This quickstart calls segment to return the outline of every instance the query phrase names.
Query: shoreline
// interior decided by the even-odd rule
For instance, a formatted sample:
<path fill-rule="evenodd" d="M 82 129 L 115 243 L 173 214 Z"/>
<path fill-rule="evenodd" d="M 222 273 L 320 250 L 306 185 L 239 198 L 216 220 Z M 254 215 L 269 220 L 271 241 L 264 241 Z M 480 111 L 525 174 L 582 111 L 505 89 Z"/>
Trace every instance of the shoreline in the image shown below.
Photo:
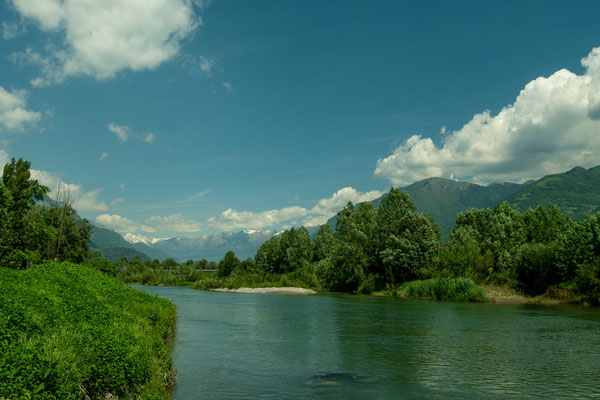
<path fill-rule="evenodd" d="M 235 289 L 222 288 L 212 289 L 209 291 L 222 292 L 245 293 L 274 294 L 295 295 L 310 295 L 318 293 L 312 289 L 308 289 L 296 287 L 275 287 L 253 288 L 242 287 Z"/>

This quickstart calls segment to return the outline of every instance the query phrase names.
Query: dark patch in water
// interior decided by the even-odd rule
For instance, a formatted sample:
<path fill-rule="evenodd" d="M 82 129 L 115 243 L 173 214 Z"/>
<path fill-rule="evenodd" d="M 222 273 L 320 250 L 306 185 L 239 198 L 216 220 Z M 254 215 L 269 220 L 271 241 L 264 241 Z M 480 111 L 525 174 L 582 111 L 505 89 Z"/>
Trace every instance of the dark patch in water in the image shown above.
<path fill-rule="evenodd" d="M 343 372 L 329 372 L 327 373 L 322 373 L 313 375 L 307 383 L 314 385 L 341 385 L 347 383 L 357 383 L 370 382 L 374 380 L 374 378 L 366 376 L 362 376 L 351 373 Z"/>

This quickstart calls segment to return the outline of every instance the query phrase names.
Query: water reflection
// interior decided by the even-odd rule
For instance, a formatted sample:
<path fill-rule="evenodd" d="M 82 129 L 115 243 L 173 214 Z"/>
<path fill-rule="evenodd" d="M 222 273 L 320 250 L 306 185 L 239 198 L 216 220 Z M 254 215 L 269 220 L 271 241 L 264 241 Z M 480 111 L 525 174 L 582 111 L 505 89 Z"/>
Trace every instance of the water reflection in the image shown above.
<path fill-rule="evenodd" d="M 179 381 L 173 399 L 220 398 L 399 398 L 486 398 L 589 397 L 600 396 L 600 388 L 596 385 L 599 369 L 597 361 L 600 354 L 600 314 L 597 309 L 565 307 L 549 308 L 513 305 L 448 303 L 340 295 L 296 296 L 201 292 L 186 288 L 150 287 L 143 290 L 169 298 L 179 305 L 177 336 L 173 353 Z"/>

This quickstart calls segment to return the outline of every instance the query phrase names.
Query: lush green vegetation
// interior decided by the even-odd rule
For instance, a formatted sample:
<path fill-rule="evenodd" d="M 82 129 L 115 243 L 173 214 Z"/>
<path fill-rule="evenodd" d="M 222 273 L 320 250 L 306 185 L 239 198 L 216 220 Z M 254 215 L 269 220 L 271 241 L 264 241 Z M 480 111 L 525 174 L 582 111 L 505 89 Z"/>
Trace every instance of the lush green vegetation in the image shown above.
<path fill-rule="evenodd" d="M 535 208 L 540 205 L 546 207 L 552 204 L 557 205 L 565 215 L 574 220 L 583 220 L 586 216 L 596 214 L 600 209 L 600 166 L 588 169 L 577 167 L 565 173 L 549 175 L 526 186 L 521 190 L 506 199 L 510 205 L 519 211 L 525 212 L 530 208 Z"/>
<path fill-rule="evenodd" d="M 407 286 L 410 290 L 401 292 L 412 296 L 442 299 L 465 299 L 482 300 L 481 290 L 469 284 L 507 286 L 530 296 L 540 296 L 549 290 L 573 301 L 585 301 L 596 305 L 600 301 L 600 213 L 580 221 L 572 221 L 555 206 L 539 207 L 520 213 L 505 202 L 491 209 L 471 208 L 458 215 L 448 243 L 442 245 L 439 228 L 428 214 L 418 212 L 409 194 L 393 188 L 381 201 L 378 209 L 365 202 L 357 207 L 350 203 L 338 213 L 335 232 L 327 223 L 321 227 L 315 239 L 311 240 L 306 228 L 293 228 L 268 240 L 258 249 L 255 259 L 239 260 L 230 251 L 216 266 L 217 274 L 202 271 L 208 262 L 178 264 L 171 260 L 164 262 L 120 261 L 118 274 L 124 281 L 153 284 L 189 284 L 198 289 L 281 286 L 320 287 L 336 291 L 367 294 L 377 291 L 397 292 L 406 282 L 425 281 Z"/>
<path fill-rule="evenodd" d="M 176 316 L 175 307 L 171 302 L 124 286 L 120 281 L 88 267 L 67 263 L 48 263 L 22 271 L 0 267 L 0 398 L 13 399 L 29 398 L 50 399 L 106 399 L 111 395 L 115 398 L 168 398 L 170 385 L 173 379 L 167 341 L 172 334 Z"/>
<path fill-rule="evenodd" d="M 445 301 L 449 300 L 454 301 L 459 301 L 478 302 L 486 300 L 486 296 L 483 288 L 474 283 L 470 278 L 433 278 L 431 279 L 410 281 L 403 285 L 400 290 L 408 297 L 415 298 L 428 298 Z"/>
<path fill-rule="evenodd" d="M 21 159 L 13 160 L 4 166 L 0 186 L 0 265 L 18 269 L 22 269 L 46 260 L 54 260 L 82 262 L 88 258 L 91 227 L 87 220 L 79 218 L 69 203 L 69 192 L 57 193 L 57 200 L 52 207 L 40 202 L 50 190 L 31 178 L 30 163 Z"/>
<path fill-rule="evenodd" d="M 135 283 L 149 285 L 165 285 L 180 286 L 189 285 L 205 276 L 215 274 L 205 270 L 213 271 L 217 269 L 217 264 L 213 262 L 207 262 L 206 260 L 194 261 L 190 260 L 181 264 L 170 258 L 166 259 L 162 263 L 157 260 L 151 261 L 144 261 L 137 257 L 130 261 L 125 258 L 120 259 L 113 263 L 107 260 L 102 261 L 103 263 L 113 265 L 113 274 L 126 283 Z"/>

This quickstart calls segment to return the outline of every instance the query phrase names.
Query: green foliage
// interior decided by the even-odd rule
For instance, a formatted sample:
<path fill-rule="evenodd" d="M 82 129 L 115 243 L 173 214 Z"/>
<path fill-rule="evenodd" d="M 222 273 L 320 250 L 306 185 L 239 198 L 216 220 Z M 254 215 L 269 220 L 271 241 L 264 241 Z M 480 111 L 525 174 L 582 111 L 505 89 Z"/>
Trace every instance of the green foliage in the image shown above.
<path fill-rule="evenodd" d="M 377 251 L 379 268 L 374 271 L 382 276 L 393 285 L 422 277 L 437 261 L 440 243 L 440 233 L 439 228 L 428 214 L 418 213 L 414 204 L 407 193 L 394 188 L 382 199 L 381 205 L 377 210 L 375 234 L 375 244 Z"/>
<path fill-rule="evenodd" d="M 329 224 L 325 224 L 321 226 L 313 243 L 313 261 L 318 262 L 330 256 L 333 248 L 334 248 L 336 239 L 333 230 Z"/>
<path fill-rule="evenodd" d="M 475 284 L 471 279 L 465 278 L 436 278 L 425 280 L 417 280 L 408 282 L 402 286 L 402 290 L 405 290 L 408 297 L 419 298 L 430 298 L 443 301 L 467 301 L 474 302 L 486 300 L 485 292 L 483 288 Z"/>
<path fill-rule="evenodd" d="M 39 263 L 43 260 L 54 260 L 82 262 L 88 258 L 91 227 L 87 220 L 79 218 L 67 201 L 57 201 L 54 207 L 36 204 L 37 201 L 42 200 L 49 190 L 31 178 L 30 169 L 30 163 L 21 159 L 17 161 L 13 158 L 3 169 L 2 180 L 0 184 L 0 263 L 11 268 L 20 269 Z"/>
<path fill-rule="evenodd" d="M 596 261 L 597 262 L 585 263 L 578 268 L 576 279 L 575 281 L 577 286 L 578 292 L 583 295 L 588 302 L 595 305 L 600 305 L 600 262 Z"/>
<path fill-rule="evenodd" d="M 207 262 L 207 260 L 202 260 L 194 262 L 187 262 L 183 264 L 178 264 L 173 260 L 166 259 L 161 264 L 158 260 L 150 261 L 144 261 L 139 258 L 135 258 L 129 262 L 126 258 L 114 262 L 117 272 L 118 278 L 127 283 L 133 283 L 149 285 L 169 285 L 178 286 L 189 285 L 193 282 L 201 278 L 205 273 L 202 269 L 216 269 L 217 265 L 213 262 Z"/>
<path fill-rule="evenodd" d="M 312 245 L 308 231 L 303 227 L 297 229 L 293 228 L 284 232 L 280 235 L 273 237 L 262 244 L 258 250 L 256 256 L 256 264 L 258 268 L 267 273 L 280 274 L 290 273 L 312 261 L 313 257 L 313 250 Z"/>
<path fill-rule="evenodd" d="M 172 334 L 175 321 L 175 307 L 170 301 L 128 288 L 118 281 L 90 268 L 66 263 L 50 263 L 23 271 L 0 268 L 0 398 L 81 399 L 104 399 L 110 396 L 122 398 L 168 399 L 172 373 L 167 340 Z"/>
<path fill-rule="evenodd" d="M 516 256 L 516 278 L 520 286 L 526 294 L 533 295 L 539 295 L 545 293 L 550 286 L 558 284 L 561 280 L 560 272 L 557 267 L 556 248 L 555 244 L 525 243 L 520 247 Z"/>
<path fill-rule="evenodd" d="M 225 255 L 223 259 L 219 262 L 217 275 L 220 277 L 226 277 L 230 275 L 235 269 L 239 267 L 241 263 L 239 259 L 235 255 L 233 251 L 228 251 Z"/>
<path fill-rule="evenodd" d="M 207 273 L 203 275 L 190 286 L 194 289 L 205 290 L 224 288 L 235 289 L 243 287 L 247 288 L 270 287 L 298 287 L 315 289 L 319 287 L 319 283 L 312 266 L 309 264 L 291 273 L 285 274 L 276 274 L 266 273 L 260 270 L 254 273 L 239 274 L 235 274 L 225 277 L 221 277 L 212 273 Z"/>
<path fill-rule="evenodd" d="M 581 167 L 577 167 L 565 173 L 549 175 L 527 186 L 507 199 L 508 203 L 517 210 L 524 212 L 528 209 L 540 206 L 546 207 L 552 204 L 557 205 L 565 213 L 566 217 L 576 221 L 582 220 L 588 215 L 592 215 L 600 211 L 600 167 L 585 169 Z"/>

